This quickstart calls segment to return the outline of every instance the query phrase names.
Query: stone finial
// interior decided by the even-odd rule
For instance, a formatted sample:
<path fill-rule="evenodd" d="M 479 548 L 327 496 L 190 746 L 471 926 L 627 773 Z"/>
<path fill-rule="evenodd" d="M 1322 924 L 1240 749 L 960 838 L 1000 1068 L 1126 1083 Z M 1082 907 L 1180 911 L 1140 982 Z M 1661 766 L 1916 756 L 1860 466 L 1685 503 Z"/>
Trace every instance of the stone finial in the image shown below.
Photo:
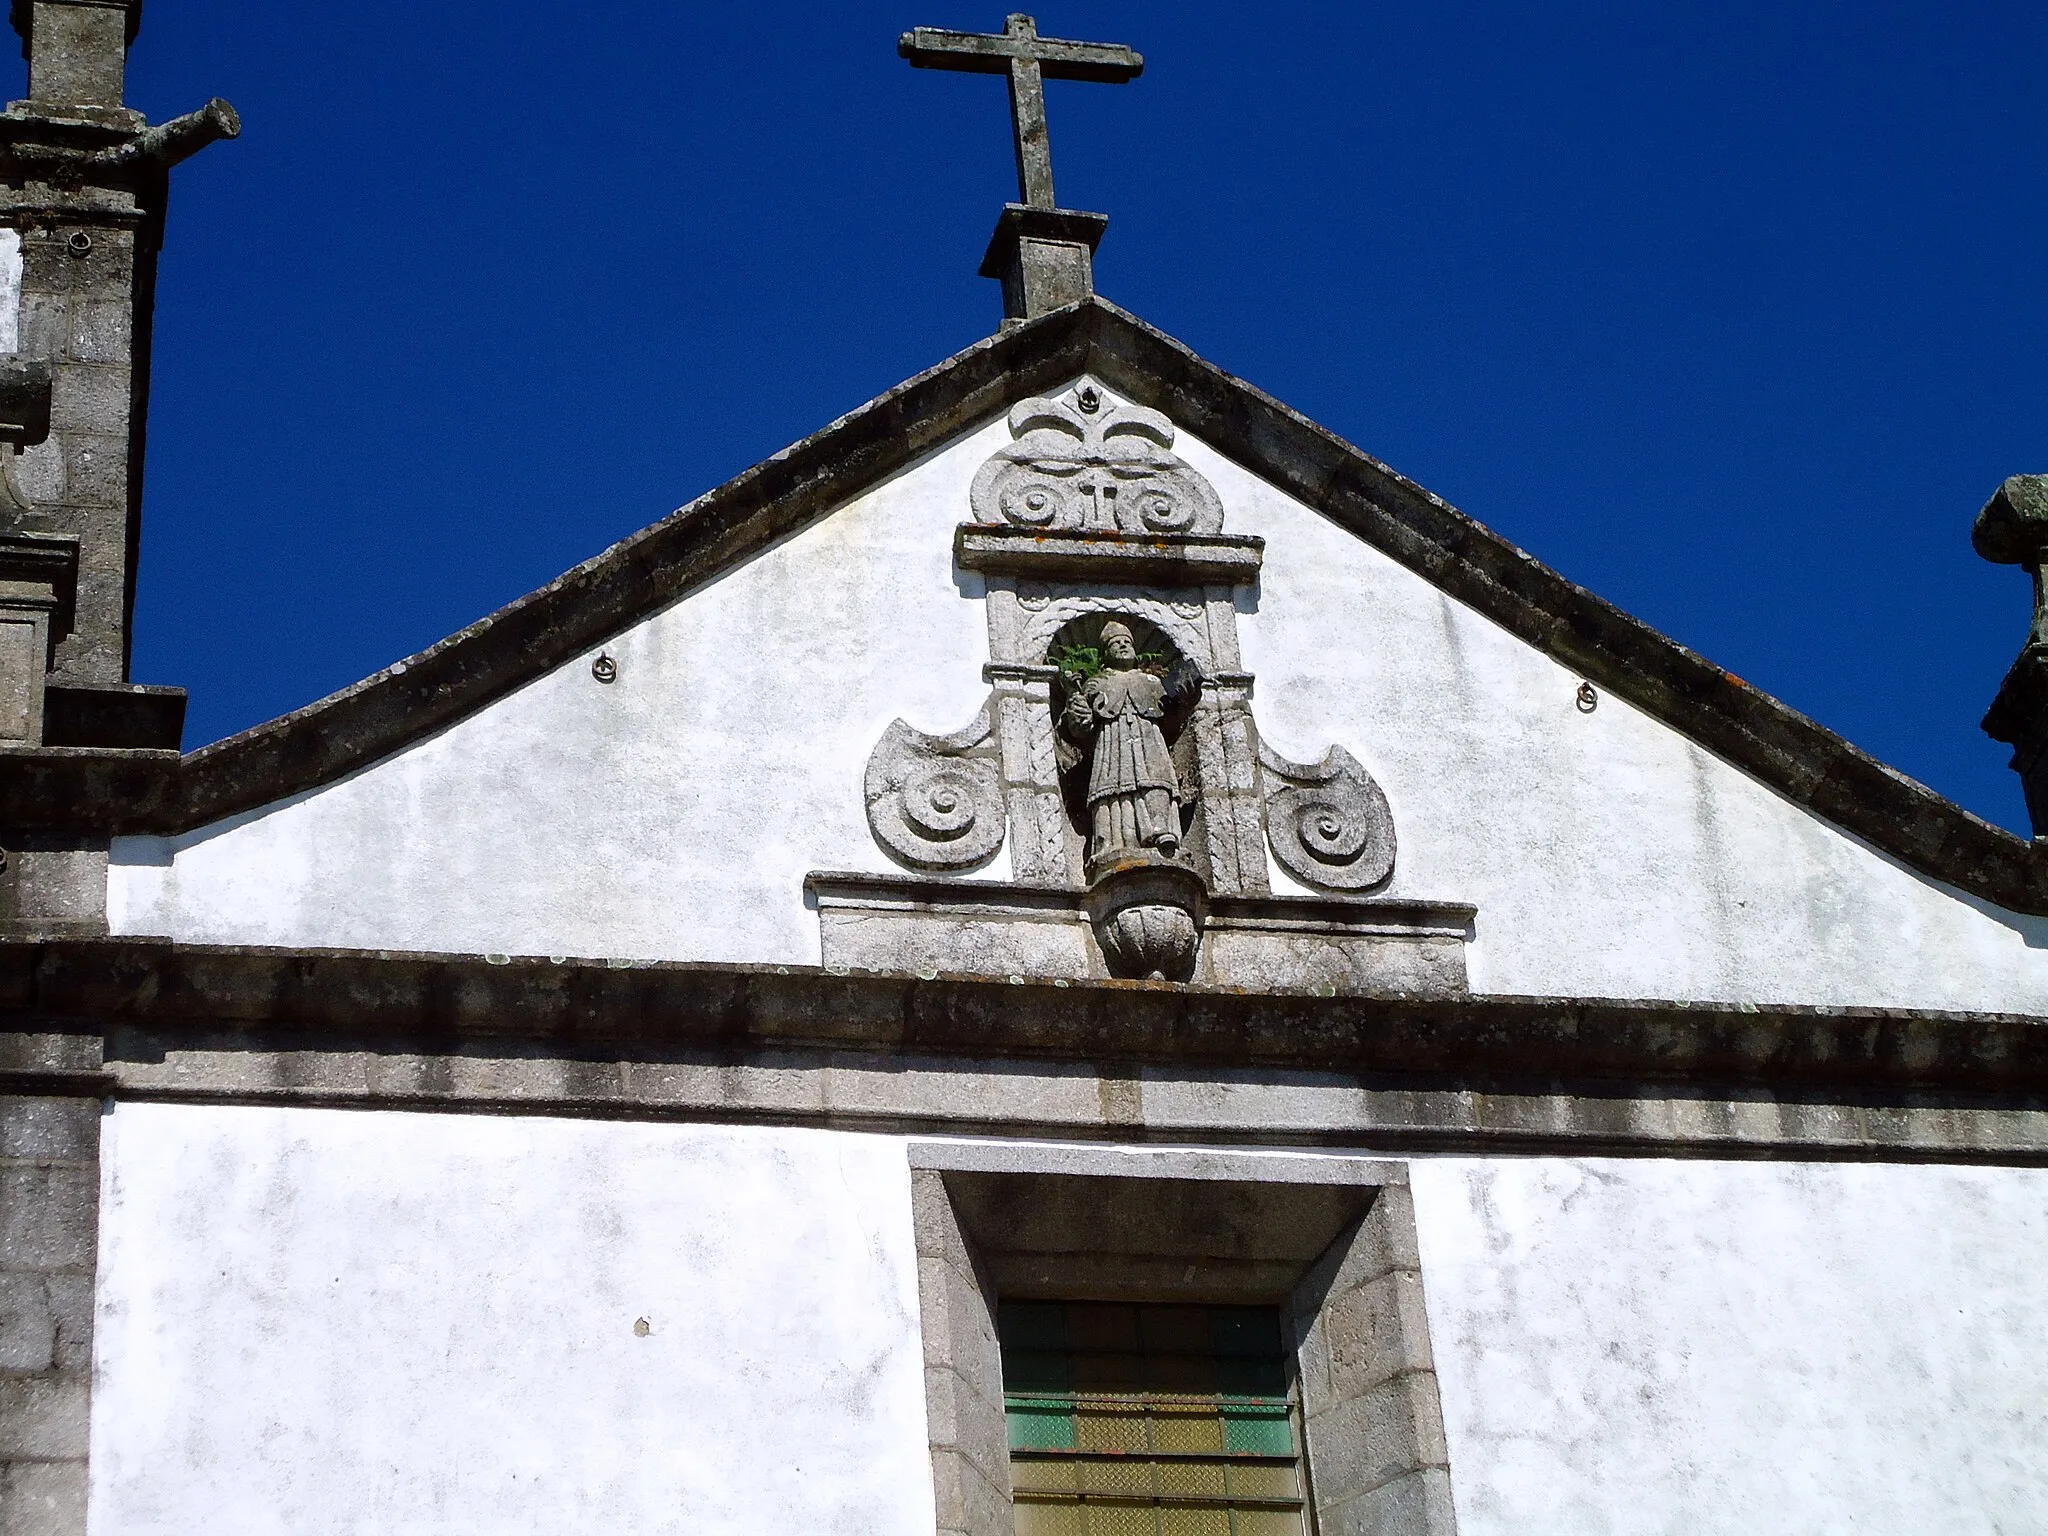
<path fill-rule="evenodd" d="M 2041 568 L 2048 555 L 2048 475 L 2017 475 L 2009 477 L 1979 512 L 1972 529 L 1972 548 L 1990 562 L 2024 566 L 2035 577 L 2035 611 L 2029 638 L 2029 645 L 2048 643 L 2048 608 L 2042 589 Z"/>
<path fill-rule="evenodd" d="M 1008 78 L 1020 201 L 1005 207 L 983 260 L 980 274 L 1001 282 L 1006 328 L 1085 299 L 1092 294 L 1092 257 L 1108 221 L 1106 215 L 1060 208 L 1055 197 L 1042 81 L 1052 78 L 1117 84 L 1137 78 L 1143 72 L 1143 57 L 1126 46 L 1039 37 L 1033 17 L 1020 13 L 1008 16 L 1003 33 L 978 34 L 919 27 L 900 36 L 898 53 L 915 67 L 1003 75 Z"/>
<path fill-rule="evenodd" d="M 2048 475 L 2016 475 L 2008 478 L 1980 511 L 1972 530 L 1972 547 L 1988 561 L 2023 566 L 2033 578 L 2034 606 L 2027 642 L 2005 678 L 1981 726 L 1990 737 L 2014 746 L 2011 765 L 2020 775 L 2035 837 L 2048 836 L 2048 584 L 2044 584 L 2043 567 L 2048 561 Z"/>
<path fill-rule="evenodd" d="M 23 40 L 23 53 L 29 64 L 28 98 L 44 105 L 111 110 L 124 106 L 126 53 L 140 26 L 141 0 L 13 0 L 10 19 Z"/>

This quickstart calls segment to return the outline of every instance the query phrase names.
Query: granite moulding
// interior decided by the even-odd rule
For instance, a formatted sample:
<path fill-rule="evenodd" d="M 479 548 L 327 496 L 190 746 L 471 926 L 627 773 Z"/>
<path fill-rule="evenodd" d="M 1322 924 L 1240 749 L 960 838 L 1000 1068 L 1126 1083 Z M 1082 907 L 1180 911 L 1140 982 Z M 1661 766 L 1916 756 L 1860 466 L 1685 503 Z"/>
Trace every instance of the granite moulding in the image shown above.
<path fill-rule="evenodd" d="M 2013 1014 L 1495 995 L 1406 998 L 1280 994 L 1170 983 L 863 971 L 843 968 L 211 946 L 144 938 L 0 940 L 0 1072 L 95 1076 L 128 1045 L 177 1037 L 241 1049 L 266 1041 L 300 1050 L 461 1052 L 485 1041 L 584 1060 L 650 1059 L 646 1053 L 804 1048 L 1225 1069 L 1272 1068 L 1419 1077 L 1445 1082 L 1646 1083 L 1848 1094 L 1938 1092 L 2048 1105 L 2048 1019 Z"/>
<path fill-rule="evenodd" d="M 1111 973 L 1089 920 L 1085 890 L 1031 884 L 819 871 L 806 877 L 804 890 L 819 912 L 823 960 L 828 967 L 949 972 L 1004 977 L 1109 979 Z M 1364 899 L 1211 895 L 1193 982 L 1262 992 L 1419 998 L 1460 996 L 1467 992 L 1466 950 L 1477 910 L 1462 904 Z"/>

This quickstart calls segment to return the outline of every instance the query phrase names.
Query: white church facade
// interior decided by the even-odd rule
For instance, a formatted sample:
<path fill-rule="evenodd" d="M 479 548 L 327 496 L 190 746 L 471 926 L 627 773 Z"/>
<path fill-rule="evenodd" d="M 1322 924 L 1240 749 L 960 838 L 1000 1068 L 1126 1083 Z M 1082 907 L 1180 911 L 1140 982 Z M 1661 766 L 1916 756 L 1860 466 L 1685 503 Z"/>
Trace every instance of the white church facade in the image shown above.
<path fill-rule="evenodd" d="M 63 474 L 83 444 L 141 445 L 88 382 L 117 364 L 79 340 L 89 302 L 146 304 L 169 164 L 235 127 L 224 102 L 155 130 L 119 104 L 134 6 L 39 0 L 20 7 L 32 96 L 0 117 L 25 179 L 0 187 L 20 345 L 0 366 L 0 705 L 0 1077 L 0 1531 L 843 1533 L 882 1536 L 1596 1536 L 1600 1533 L 2014 1533 L 2048 1526 L 2048 859 L 1587 593 L 1413 483 L 1094 294 L 1090 266 L 1104 220 L 1053 202 L 1038 76 L 1131 77 L 1129 50 L 1005 34 L 907 34 L 911 62 L 1010 76 L 1021 174 L 983 270 L 1004 285 L 1002 329 L 458 635 L 308 708 L 190 754 L 177 750 L 182 697 L 126 682 L 123 495 Z M 2048 495 L 2020 476 L 1979 519 L 1985 554 L 2039 567 Z M 2029 782 L 2048 730 L 2038 631 L 1993 710 Z"/>

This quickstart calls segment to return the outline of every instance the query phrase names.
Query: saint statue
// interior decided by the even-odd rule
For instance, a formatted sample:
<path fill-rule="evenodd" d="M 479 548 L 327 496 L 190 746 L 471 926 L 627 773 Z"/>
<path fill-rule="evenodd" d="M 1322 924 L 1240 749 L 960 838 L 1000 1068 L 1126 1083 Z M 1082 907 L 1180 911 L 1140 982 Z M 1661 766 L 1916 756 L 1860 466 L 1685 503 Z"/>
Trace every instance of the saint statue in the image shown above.
<path fill-rule="evenodd" d="M 1103 625 L 1100 638 L 1104 669 L 1084 679 L 1069 672 L 1061 725 L 1066 738 L 1089 755 L 1086 800 L 1091 826 L 1086 858 L 1091 868 L 1124 856 L 1154 853 L 1171 858 L 1179 848 L 1182 832 L 1180 812 L 1183 791 L 1160 725 L 1170 702 L 1200 675 L 1191 667 L 1177 670 L 1174 688 L 1149 671 L 1142 670 L 1131 629 L 1113 619 Z"/>

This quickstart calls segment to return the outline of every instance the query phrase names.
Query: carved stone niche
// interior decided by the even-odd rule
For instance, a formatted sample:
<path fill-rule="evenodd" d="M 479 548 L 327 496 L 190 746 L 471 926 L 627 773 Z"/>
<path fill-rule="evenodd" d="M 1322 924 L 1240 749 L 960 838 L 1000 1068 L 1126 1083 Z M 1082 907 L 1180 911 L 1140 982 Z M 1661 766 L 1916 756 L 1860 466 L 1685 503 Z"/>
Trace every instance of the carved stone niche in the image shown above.
<path fill-rule="evenodd" d="M 1021 402 L 1008 417 L 1013 440 L 978 471 L 955 543 L 957 564 L 984 577 L 991 694 L 972 725 L 952 735 L 930 735 L 895 721 L 872 753 L 865 785 L 870 828 L 890 857 L 918 874 L 958 876 L 988 865 L 1008 839 L 1009 882 L 818 873 L 809 878 L 828 965 L 1044 976 L 1117 976 L 1275 989 L 1425 995 L 1464 991 L 1470 907 L 1367 899 L 1391 879 L 1396 853 L 1392 808 L 1366 768 L 1339 745 L 1312 764 L 1294 763 L 1261 746 L 1238 648 L 1237 613 L 1254 607 L 1264 540 L 1225 532 L 1223 504 L 1208 480 L 1171 452 L 1175 430 L 1162 414 L 1117 402 L 1086 378 L 1058 396 Z M 1282 868 L 1318 896 L 1275 898 L 1269 876 L 1268 843 Z"/>

